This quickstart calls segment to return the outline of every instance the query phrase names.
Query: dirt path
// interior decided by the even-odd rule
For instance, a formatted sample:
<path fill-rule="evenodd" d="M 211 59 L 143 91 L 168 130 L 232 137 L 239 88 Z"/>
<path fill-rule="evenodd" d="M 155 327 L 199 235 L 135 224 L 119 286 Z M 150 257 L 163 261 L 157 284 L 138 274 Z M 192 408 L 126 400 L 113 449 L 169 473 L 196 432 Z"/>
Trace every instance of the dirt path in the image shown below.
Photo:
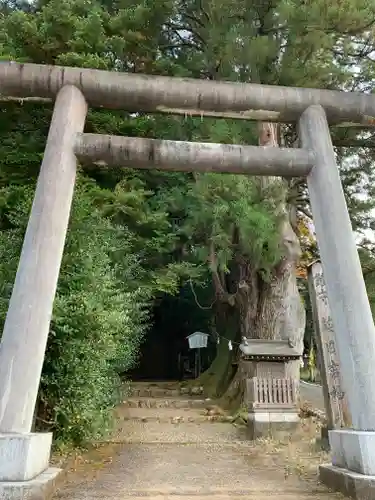
<path fill-rule="evenodd" d="M 341 497 L 318 485 L 316 473 L 318 463 L 328 458 L 313 448 L 317 427 L 312 421 L 304 422 L 299 435 L 289 442 L 279 443 L 265 440 L 254 442 L 247 441 L 244 428 L 237 428 L 222 415 L 215 415 L 210 402 L 176 395 L 175 389 L 158 387 L 150 393 L 148 387 L 139 385 L 135 396 L 127 401 L 119 410 L 119 424 L 115 440 L 117 444 L 110 443 L 90 454 L 69 476 L 68 481 L 54 498 L 62 500 L 124 500 L 148 498 L 154 500 L 209 500 L 237 500 L 245 498 L 259 500 L 275 497 L 276 492 L 280 500 L 306 500 L 310 499 L 333 500 Z M 151 393 L 159 397 L 148 397 Z"/>
<path fill-rule="evenodd" d="M 300 385 L 300 389 L 301 399 L 310 404 L 314 408 L 323 411 L 325 411 L 323 392 L 323 388 L 319 385 L 301 381 Z"/>

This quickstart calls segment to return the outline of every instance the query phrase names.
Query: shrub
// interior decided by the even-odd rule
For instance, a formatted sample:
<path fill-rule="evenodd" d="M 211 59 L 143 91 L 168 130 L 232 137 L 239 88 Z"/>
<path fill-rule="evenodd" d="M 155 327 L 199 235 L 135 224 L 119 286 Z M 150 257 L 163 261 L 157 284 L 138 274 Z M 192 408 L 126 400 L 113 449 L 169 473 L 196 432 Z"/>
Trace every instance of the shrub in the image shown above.
<path fill-rule="evenodd" d="M 137 285 L 136 278 L 139 265 L 134 255 L 126 253 L 126 228 L 116 227 L 102 215 L 93 202 L 97 188 L 94 182 L 81 177 L 78 181 L 58 285 L 38 400 L 36 422 L 37 428 L 53 430 L 57 444 L 64 443 L 79 445 L 103 435 L 110 427 L 110 410 L 121 400 L 121 385 L 118 373 L 128 370 L 135 361 L 141 339 L 147 325 L 147 296 Z M 10 186 L 0 191 L 0 215 L 7 224 L 3 223 L 0 233 L 0 319 L 4 321 L 8 302 L 13 282 L 33 194 L 33 188 L 28 186 Z M 110 256 L 120 247 L 126 258 L 119 264 L 114 263 Z"/>

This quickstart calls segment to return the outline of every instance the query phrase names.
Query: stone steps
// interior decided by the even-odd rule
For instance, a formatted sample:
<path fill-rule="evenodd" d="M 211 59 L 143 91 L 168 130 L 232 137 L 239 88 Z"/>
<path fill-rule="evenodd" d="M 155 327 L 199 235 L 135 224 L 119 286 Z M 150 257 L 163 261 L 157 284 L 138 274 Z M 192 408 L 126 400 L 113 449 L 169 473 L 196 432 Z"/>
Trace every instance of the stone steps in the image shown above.
<path fill-rule="evenodd" d="M 247 437 L 247 427 L 228 422 L 230 418 L 212 401 L 206 400 L 201 395 L 181 394 L 176 385 L 161 384 L 157 387 L 146 384 L 134 384 L 134 388 L 140 396 L 128 397 L 116 411 L 117 428 L 109 440 L 96 450 L 92 460 L 82 462 L 71 481 L 55 499 L 68 500 L 95 500 L 101 498 L 107 500 L 272 500 L 277 494 L 278 500 L 337 500 L 337 496 L 319 487 L 314 476 L 313 481 L 304 480 L 299 475 L 300 470 L 309 475 L 308 466 L 311 460 L 310 448 L 306 448 L 306 459 L 301 456 L 294 458 L 296 452 L 290 443 L 285 451 L 280 444 L 250 441 Z"/>
<path fill-rule="evenodd" d="M 156 398 L 144 397 L 130 397 L 123 401 L 123 406 L 130 408 L 147 408 L 151 409 L 160 408 L 170 408 L 179 409 L 198 408 L 196 409 L 204 408 L 213 403 L 210 399 L 199 399 L 171 397 L 160 397 Z"/>
<path fill-rule="evenodd" d="M 111 439 L 115 442 L 143 442 L 162 443 L 166 441 L 179 443 L 184 442 L 214 442 L 223 435 L 223 431 L 218 432 L 217 426 L 222 426 L 224 422 L 228 423 L 233 420 L 211 400 L 202 398 L 202 394 L 191 394 L 192 390 L 201 393 L 201 387 L 189 388 L 185 387 L 179 388 L 177 384 L 160 383 L 156 384 L 141 383 L 133 383 L 131 393 L 116 410 L 118 423 L 115 435 Z M 237 435 L 234 427 L 230 426 L 232 440 Z M 206 428 L 213 426 L 212 432 Z"/>
<path fill-rule="evenodd" d="M 156 385 L 144 383 L 136 383 L 132 385 L 131 392 L 131 397 L 163 398 L 163 397 L 172 398 L 182 396 L 203 396 L 203 387 L 199 387 L 179 386 L 175 384 L 160 384 Z"/>
<path fill-rule="evenodd" d="M 167 417 L 169 416 L 153 416 L 141 415 L 139 416 L 127 416 L 123 417 L 123 421 L 129 420 L 141 422 L 169 422 L 173 424 L 190 423 L 200 423 L 200 424 L 216 422 L 231 422 L 232 418 L 229 416 L 206 416 L 202 415 L 196 416 L 186 416 L 178 415 Z"/>
<path fill-rule="evenodd" d="M 176 384 L 161 383 L 157 384 L 137 383 L 132 385 L 131 395 L 123 401 L 123 404 L 116 410 L 120 421 L 147 422 L 153 422 L 175 424 L 185 423 L 230 422 L 233 420 L 209 399 L 204 399 L 201 394 L 203 389 L 199 387 L 180 387 Z"/>
<path fill-rule="evenodd" d="M 182 495 L 174 494 L 164 494 L 161 492 L 159 494 L 140 492 L 140 495 L 123 496 L 122 500 L 142 500 L 146 499 L 151 500 L 246 500 L 244 499 L 253 500 L 270 500 L 274 496 L 272 492 L 246 491 L 237 493 L 230 491 L 223 493 L 208 493 L 203 495 L 190 492 Z M 317 500 L 322 498 L 321 493 L 301 494 L 301 491 L 278 494 L 277 495 L 278 500 L 311 500 L 315 499 Z M 333 493 L 331 498 L 337 498 Z"/>
<path fill-rule="evenodd" d="M 119 416 L 121 420 L 126 421 L 157 422 L 169 422 L 173 424 L 177 424 L 189 422 L 201 423 L 218 422 L 231 422 L 232 418 L 217 408 L 201 410 L 190 408 L 183 408 L 179 409 L 171 407 L 157 407 L 153 408 L 133 407 L 126 407 L 119 409 Z"/>
<path fill-rule="evenodd" d="M 211 422 L 210 425 L 205 425 L 195 422 L 187 422 L 182 425 L 174 425 L 171 433 L 171 422 L 165 422 L 149 421 L 143 422 L 139 420 L 122 420 L 118 425 L 114 434 L 109 440 L 109 442 L 135 444 L 148 443 L 153 445 L 158 444 L 179 444 L 196 443 L 202 445 L 207 445 L 213 448 L 217 446 L 238 446 L 239 441 L 248 445 L 245 428 L 238 428 L 231 424 L 227 424 L 220 422 Z"/>
<path fill-rule="evenodd" d="M 156 398 L 171 397 L 171 398 L 175 397 L 179 397 L 181 395 L 179 389 L 165 389 L 161 387 L 134 387 L 131 391 L 131 397 L 137 398 L 140 397 Z"/>

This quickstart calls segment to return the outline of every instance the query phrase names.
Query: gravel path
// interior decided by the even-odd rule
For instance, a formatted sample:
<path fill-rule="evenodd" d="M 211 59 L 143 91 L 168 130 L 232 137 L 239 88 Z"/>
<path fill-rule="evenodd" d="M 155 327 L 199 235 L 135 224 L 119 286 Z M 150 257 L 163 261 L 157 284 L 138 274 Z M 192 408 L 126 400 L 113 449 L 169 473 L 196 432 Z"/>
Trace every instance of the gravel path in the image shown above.
<path fill-rule="evenodd" d="M 153 500 L 238 500 L 242 499 L 261 500 L 274 498 L 276 491 L 279 500 L 334 500 L 342 497 L 318 485 L 316 473 L 318 463 L 328 458 L 313 448 L 314 438 L 318 431 L 310 422 L 303 424 L 299 435 L 284 444 L 267 440 L 252 442 L 246 440 L 245 430 L 229 423 L 202 421 L 202 408 L 166 408 L 168 417 L 155 420 L 155 414 L 161 415 L 161 408 L 134 408 L 125 405 L 119 412 L 119 424 L 114 441 L 85 456 L 75 470 L 70 473 L 68 481 L 56 495 L 55 500 L 139 500 L 147 498 Z M 195 414 L 199 421 L 173 421 L 169 417 L 174 410 L 176 417 L 184 416 L 186 410 L 190 420 Z M 141 414 L 145 420 L 127 420 L 133 413 L 138 418 Z"/>

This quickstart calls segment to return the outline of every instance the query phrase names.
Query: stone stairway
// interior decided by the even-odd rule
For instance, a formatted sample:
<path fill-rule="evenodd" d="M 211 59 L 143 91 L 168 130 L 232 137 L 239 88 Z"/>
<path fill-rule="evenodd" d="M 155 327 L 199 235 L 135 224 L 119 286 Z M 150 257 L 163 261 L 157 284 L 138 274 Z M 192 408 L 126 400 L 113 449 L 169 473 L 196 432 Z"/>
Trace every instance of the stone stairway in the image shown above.
<path fill-rule="evenodd" d="M 130 408 L 171 408 L 175 409 L 198 408 L 205 408 L 209 402 L 209 400 L 201 399 L 191 399 L 171 397 L 162 398 L 148 397 L 131 397 L 124 401 L 123 406 Z"/>
<path fill-rule="evenodd" d="M 151 386 L 144 384 L 138 384 L 133 387 L 132 391 L 132 395 L 125 400 L 118 410 L 119 420 L 127 421 L 126 420 L 146 422 L 156 421 L 157 422 L 170 422 L 175 424 L 185 422 L 205 423 L 206 422 L 225 422 L 232 421 L 231 417 L 227 415 L 211 400 L 203 397 L 202 392 L 199 388 L 194 388 L 195 395 L 181 389 L 176 389 L 167 385 L 163 386 Z"/>
<path fill-rule="evenodd" d="M 98 458 L 84 461 L 69 477 L 68 481 L 54 498 L 68 500 L 139 500 L 147 498 L 151 500 L 238 500 L 242 499 L 261 500 L 273 498 L 276 492 L 280 500 L 331 500 L 341 497 L 328 491 L 317 483 L 315 462 L 311 465 L 311 456 L 303 449 L 298 467 L 290 458 L 291 450 L 286 446 L 269 442 L 251 442 L 246 439 L 245 429 L 235 427 L 228 416 L 196 389 L 194 394 L 181 390 L 174 384 L 134 384 L 132 392 L 117 410 L 117 429 L 110 443 L 97 451 Z M 301 463 L 306 464 L 307 469 L 301 472 Z"/>

